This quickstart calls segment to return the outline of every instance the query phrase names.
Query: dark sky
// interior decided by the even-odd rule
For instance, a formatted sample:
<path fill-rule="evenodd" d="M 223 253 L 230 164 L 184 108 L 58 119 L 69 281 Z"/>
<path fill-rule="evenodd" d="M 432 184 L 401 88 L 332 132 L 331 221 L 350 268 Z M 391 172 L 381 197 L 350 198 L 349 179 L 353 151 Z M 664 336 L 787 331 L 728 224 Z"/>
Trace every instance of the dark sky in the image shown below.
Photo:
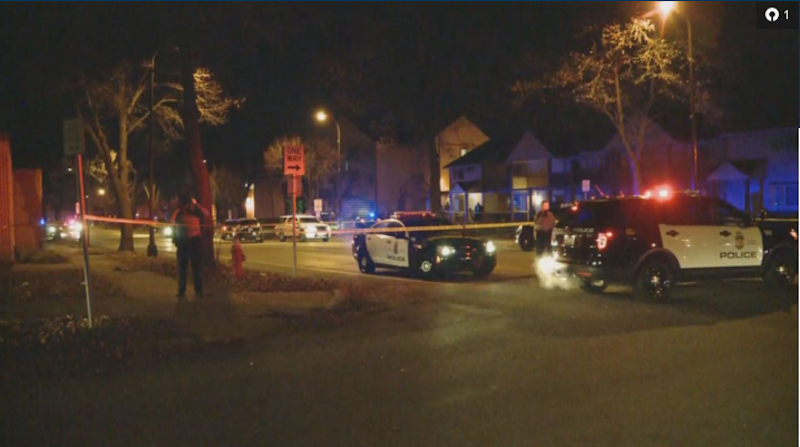
<path fill-rule="evenodd" d="M 529 104 L 520 110 L 510 106 L 509 84 L 557 62 L 568 50 L 578 49 L 577 32 L 591 25 L 598 26 L 654 8 L 653 2 L 519 3 L 258 3 L 168 4 L 156 3 L 0 3 L 0 130 L 11 133 L 15 166 L 48 166 L 58 162 L 61 150 L 61 121 L 74 110 L 69 84 L 81 73 L 98 73 L 123 59 L 142 60 L 161 48 L 178 45 L 195 47 L 203 64 L 212 69 L 231 94 L 247 96 L 245 108 L 232 114 L 229 125 L 204 130 L 204 150 L 215 163 L 249 167 L 260 158 L 260 150 L 276 136 L 292 132 L 322 132 L 310 119 L 317 106 L 329 107 L 371 132 L 389 125 L 404 139 L 418 138 L 420 130 L 464 113 L 495 133 L 530 128 L 551 145 L 569 146 L 568 138 L 552 131 L 548 120 L 560 113 L 562 121 L 580 121 L 588 128 L 601 128 L 605 125 L 584 110 L 552 110 L 540 104 Z M 707 78 L 718 105 L 725 110 L 725 119 L 709 131 L 738 131 L 798 125 L 798 31 L 756 30 L 753 3 L 747 2 L 680 4 L 693 23 L 698 56 L 716 65 Z M 680 23 L 668 23 L 667 38 L 685 39 Z M 160 63 L 164 75 L 176 65 L 167 54 Z M 686 120 L 675 114 L 675 133 L 681 134 Z M 433 102 L 432 91 L 440 92 Z"/>

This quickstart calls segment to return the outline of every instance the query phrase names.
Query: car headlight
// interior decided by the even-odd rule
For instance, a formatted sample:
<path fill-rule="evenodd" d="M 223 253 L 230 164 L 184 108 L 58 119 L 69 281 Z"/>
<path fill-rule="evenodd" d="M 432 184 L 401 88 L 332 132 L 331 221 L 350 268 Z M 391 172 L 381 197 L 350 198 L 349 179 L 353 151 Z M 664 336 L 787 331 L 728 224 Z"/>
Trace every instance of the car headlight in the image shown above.
<path fill-rule="evenodd" d="M 449 256 L 455 253 L 455 249 L 453 247 L 449 246 L 442 246 L 439 251 L 442 256 L 445 257 Z"/>
<path fill-rule="evenodd" d="M 316 231 L 316 227 L 312 226 L 307 226 L 309 227 L 305 227 L 305 231 L 308 233 L 315 233 Z"/>
<path fill-rule="evenodd" d="M 496 248 L 492 241 L 490 241 L 486 243 L 486 252 L 489 253 L 494 253 L 496 250 Z"/>
<path fill-rule="evenodd" d="M 173 231 L 172 227 L 166 227 L 164 230 L 164 235 L 169 237 L 173 235 Z"/>
<path fill-rule="evenodd" d="M 79 232 L 83 230 L 83 226 L 82 223 L 78 222 L 76 222 L 70 225 L 70 230 L 74 231 Z"/>
<path fill-rule="evenodd" d="M 53 226 L 48 226 L 46 229 L 46 230 L 48 234 L 52 234 L 56 233 L 56 228 Z"/>

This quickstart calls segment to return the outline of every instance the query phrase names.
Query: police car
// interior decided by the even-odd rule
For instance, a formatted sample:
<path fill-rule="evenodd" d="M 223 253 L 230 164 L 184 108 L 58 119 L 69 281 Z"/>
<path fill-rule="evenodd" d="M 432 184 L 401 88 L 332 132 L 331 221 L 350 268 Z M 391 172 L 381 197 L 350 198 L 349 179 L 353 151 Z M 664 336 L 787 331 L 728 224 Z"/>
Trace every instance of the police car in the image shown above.
<path fill-rule="evenodd" d="M 636 298 L 667 299 L 675 283 L 680 280 L 699 280 L 711 277 L 763 277 L 769 287 L 788 292 L 797 291 L 798 251 L 795 228 L 787 227 L 764 229 L 763 222 L 753 222 L 751 218 L 724 201 L 691 193 L 676 193 L 664 188 L 653 195 L 613 198 L 582 202 L 557 222 L 552 241 L 553 257 L 540 261 L 540 271 L 561 276 L 578 277 L 585 292 L 602 293 L 609 283 L 631 284 Z"/>
<path fill-rule="evenodd" d="M 496 249 L 494 243 L 476 238 L 463 236 L 457 231 L 449 230 L 445 227 L 452 226 L 448 221 L 436 218 L 428 212 L 409 212 L 407 213 L 396 213 L 389 219 L 378 222 L 367 232 L 354 235 L 352 243 L 352 253 L 357 262 L 361 272 L 370 274 L 375 272 L 376 267 L 404 269 L 421 278 L 426 279 L 446 275 L 452 272 L 468 271 L 481 278 L 489 276 L 496 266 Z M 420 227 L 427 227 L 425 231 L 415 230 Z M 440 231 L 431 227 L 444 227 Z"/>

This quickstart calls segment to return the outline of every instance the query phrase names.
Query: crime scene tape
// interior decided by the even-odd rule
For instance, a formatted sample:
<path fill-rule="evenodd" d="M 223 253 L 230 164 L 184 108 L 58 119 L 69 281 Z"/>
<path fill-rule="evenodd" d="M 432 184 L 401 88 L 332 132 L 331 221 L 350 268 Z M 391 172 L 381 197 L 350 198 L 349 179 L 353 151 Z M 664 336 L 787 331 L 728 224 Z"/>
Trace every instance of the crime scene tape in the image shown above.
<path fill-rule="evenodd" d="M 407 227 L 383 228 L 362 228 L 331 230 L 331 235 L 359 234 L 382 234 L 395 233 L 418 232 L 443 231 L 486 229 L 515 228 L 524 225 L 533 225 L 533 223 L 528 221 L 521 222 L 496 223 L 474 224 L 459 224 L 428 226 Z M 147 220 L 114 218 L 92 215 L 85 215 L 86 220 L 110 223 L 116 223 L 151 226 L 156 227 L 173 227 L 177 224 Z M 217 227 L 212 224 L 201 224 L 201 226 L 208 227 Z"/>

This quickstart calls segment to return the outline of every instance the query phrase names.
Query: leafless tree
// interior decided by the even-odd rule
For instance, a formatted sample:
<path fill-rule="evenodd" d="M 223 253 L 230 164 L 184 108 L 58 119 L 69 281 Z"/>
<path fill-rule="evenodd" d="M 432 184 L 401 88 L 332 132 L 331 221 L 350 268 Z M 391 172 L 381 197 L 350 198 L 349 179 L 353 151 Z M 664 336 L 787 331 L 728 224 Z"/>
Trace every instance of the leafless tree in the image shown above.
<path fill-rule="evenodd" d="M 115 67 L 103 77 L 95 79 L 82 78 L 76 108 L 85 123 L 85 128 L 103 163 L 109 183 L 115 195 L 119 216 L 127 220 L 133 217 L 133 199 L 137 182 L 131 180 L 136 171 L 130 160 L 129 138 L 133 133 L 144 129 L 149 115 L 149 105 L 145 99 L 148 91 L 149 63 L 135 65 L 125 61 Z M 218 125 L 226 122 L 229 110 L 242 104 L 243 100 L 226 97 L 220 85 L 207 69 L 199 69 L 193 72 L 201 124 Z M 183 136 L 183 120 L 180 112 L 184 89 L 182 84 L 164 83 L 155 86 L 156 97 L 153 110 L 158 124 L 169 138 L 178 139 Z M 121 225 L 120 251 L 133 251 L 133 235 L 132 224 Z"/>

